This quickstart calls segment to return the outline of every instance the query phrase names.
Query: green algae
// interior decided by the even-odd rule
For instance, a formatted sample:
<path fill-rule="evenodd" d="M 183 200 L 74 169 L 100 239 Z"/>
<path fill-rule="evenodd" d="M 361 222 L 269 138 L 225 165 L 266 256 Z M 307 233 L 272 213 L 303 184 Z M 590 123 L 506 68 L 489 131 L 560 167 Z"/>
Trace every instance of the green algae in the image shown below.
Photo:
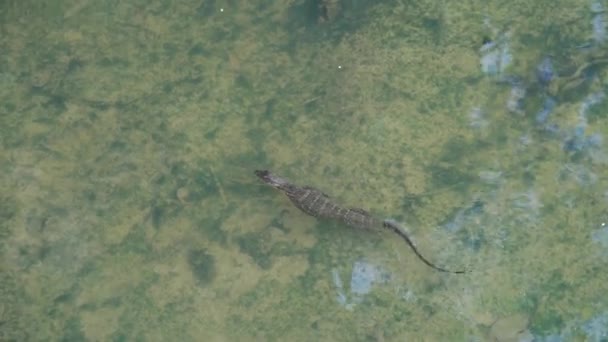
<path fill-rule="evenodd" d="M 188 262 L 191 268 L 192 272 L 194 276 L 198 281 L 199 285 L 203 286 L 207 285 L 212 282 L 216 275 L 215 259 L 213 255 L 209 254 L 204 250 L 193 250 L 188 253 Z"/>
<path fill-rule="evenodd" d="M 582 153 L 565 156 L 558 142 L 538 132 L 533 115 L 542 107 L 544 90 L 534 79 L 534 68 L 543 55 L 554 55 L 557 72 L 566 79 L 589 60 L 575 48 L 588 38 L 589 24 L 583 1 L 532 2 L 400 2 L 342 1 L 321 21 L 316 1 L 247 3 L 243 1 L 127 2 L 56 1 L 48 4 L 10 2 L 3 9 L 0 72 L 0 235 L 2 304 L 0 338 L 12 340 L 96 340 L 358 340 L 480 339 L 495 319 L 524 311 L 530 318 L 530 330 L 541 337 L 604 308 L 605 278 L 599 270 L 604 253 L 588 239 L 605 215 L 606 172 L 597 164 L 590 167 L 599 180 L 591 186 L 580 186 L 572 172 L 557 177 L 554 171 L 565 163 L 587 163 L 589 155 Z M 251 171 L 269 167 L 301 183 L 317 186 L 343 202 L 404 221 L 424 252 L 443 264 L 468 265 L 471 275 L 443 278 L 423 268 L 401 241 L 388 234 L 369 234 L 307 218 L 278 193 L 259 184 Z M 515 59 L 506 70 L 530 85 L 522 117 L 503 109 L 511 89 L 479 71 L 479 47 L 507 30 Z M 349 289 L 349 266 L 362 259 L 381 264 L 394 275 L 390 283 L 376 287 L 349 311 L 339 304 L 331 270 L 336 269 Z M 554 93 L 560 101 L 552 118 L 562 126 L 570 125 L 585 94 L 606 88 L 601 83 L 588 81 Z M 588 122 L 597 133 L 606 131 L 602 103 L 589 110 Z M 469 125 L 469 112 L 482 106 L 488 126 L 475 132 Z M 453 233 L 442 228 L 463 211 L 463 227 Z M 499 178 L 480 182 L 480 172 L 498 170 Z M 484 202 L 481 214 L 466 210 L 477 200 Z M 522 134 L 529 134 L 534 142 L 526 148 L 519 144 Z M 604 78 L 606 69 L 599 64 L 590 70 Z"/>

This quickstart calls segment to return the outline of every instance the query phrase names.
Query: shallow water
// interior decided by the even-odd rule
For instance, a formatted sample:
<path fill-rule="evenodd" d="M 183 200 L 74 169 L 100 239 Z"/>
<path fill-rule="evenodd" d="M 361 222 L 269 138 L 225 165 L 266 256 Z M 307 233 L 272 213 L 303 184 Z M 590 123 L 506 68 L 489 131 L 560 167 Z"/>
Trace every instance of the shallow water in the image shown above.
<path fill-rule="evenodd" d="M 319 11 L 312 1 L 263 2 L 227 1 L 108 1 L 68 0 L 39 3 L 6 1 L 0 5 L 0 261 L 0 340 L 23 341 L 245 341 L 376 340 L 485 341 L 603 341 L 608 339 L 608 274 L 603 271 L 608 260 L 608 172 L 605 21 L 604 1 L 419 1 L 415 2 L 327 1 L 325 11 Z M 445 268 L 469 270 L 463 275 L 439 273 L 420 262 L 401 238 L 388 232 L 357 232 L 333 222 L 318 221 L 297 210 L 283 195 L 257 181 L 252 170 L 267 168 L 302 185 L 316 186 L 340 202 L 400 221 L 425 257 Z"/>

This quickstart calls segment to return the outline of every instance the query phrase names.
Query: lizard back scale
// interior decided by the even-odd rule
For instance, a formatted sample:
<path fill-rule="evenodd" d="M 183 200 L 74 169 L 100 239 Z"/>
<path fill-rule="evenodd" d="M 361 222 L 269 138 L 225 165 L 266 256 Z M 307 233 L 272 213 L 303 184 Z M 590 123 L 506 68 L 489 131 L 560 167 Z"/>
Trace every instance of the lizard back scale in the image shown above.
<path fill-rule="evenodd" d="M 437 266 L 432 263 L 421 254 L 415 246 L 409 237 L 399 226 L 397 222 L 389 219 L 381 220 L 375 217 L 365 210 L 358 208 L 347 208 L 340 205 L 331 200 L 331 198 L 320 190 L 310 186 L 299 186 L 292 183 L 286 179 L 274 174 L 267 170 L 256 170 L 255 174 L 265 183 L 283 192 L 295 206 L 307 214 L 314 217 L 322 219 L 331 219 L 340 221 L 353 228 L 368 229 L 374 229 L 385 228 L 390 230 L 402 237 L 411 248 L 418 258 L 427 265 L 441 272 L 456 273 L 464 273 L 464 271 L 451 271 Z"/>

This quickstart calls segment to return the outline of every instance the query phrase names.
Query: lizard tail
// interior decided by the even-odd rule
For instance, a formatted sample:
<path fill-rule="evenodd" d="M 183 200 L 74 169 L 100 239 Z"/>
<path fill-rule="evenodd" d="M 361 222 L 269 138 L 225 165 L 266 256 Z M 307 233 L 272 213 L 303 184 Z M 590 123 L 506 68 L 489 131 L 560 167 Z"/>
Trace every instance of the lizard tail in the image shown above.
<path fill-rule="evenodd" d="M 400 228 L 396 222 L 392 220 L 387 219 L 383 221 L 383 226 L 393 231 L 402 237 L 421 261 L 432 268 L 442 272 L 453 273 L 458 274 L 467 273 L 463 270 L 455 271 L 448 270 L 437 266 L 424 257 L 418 250 L 413 243 L 407 234 Z"/>

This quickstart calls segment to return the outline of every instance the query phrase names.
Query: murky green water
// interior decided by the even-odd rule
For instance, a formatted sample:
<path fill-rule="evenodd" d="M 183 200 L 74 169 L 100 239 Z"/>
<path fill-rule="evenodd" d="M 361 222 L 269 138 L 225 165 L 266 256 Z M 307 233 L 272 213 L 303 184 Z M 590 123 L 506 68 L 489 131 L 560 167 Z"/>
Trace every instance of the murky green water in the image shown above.
<path fill-rule="evenodd" d="M 392 1 L 316 0 L 270 1 L 214 0 L 182 1 L 0 1 L 0 341 L 608 341 L 608 148 L 602 140 L 608 133 L 606 6 L 605 1 Z M 318 187 L 344 204 L 368 209 L 380 217 L 391 217 L 405 224 L 423 254 L 443 267 L 470 270 L 464 275 L 441 274 L 422 264 L 396 234 L 354 231 L 337 223 L 319 222 L 295 209 L 286 197 L 257 181 L 252 170 L 268 168 L 303 185 Z"/>

